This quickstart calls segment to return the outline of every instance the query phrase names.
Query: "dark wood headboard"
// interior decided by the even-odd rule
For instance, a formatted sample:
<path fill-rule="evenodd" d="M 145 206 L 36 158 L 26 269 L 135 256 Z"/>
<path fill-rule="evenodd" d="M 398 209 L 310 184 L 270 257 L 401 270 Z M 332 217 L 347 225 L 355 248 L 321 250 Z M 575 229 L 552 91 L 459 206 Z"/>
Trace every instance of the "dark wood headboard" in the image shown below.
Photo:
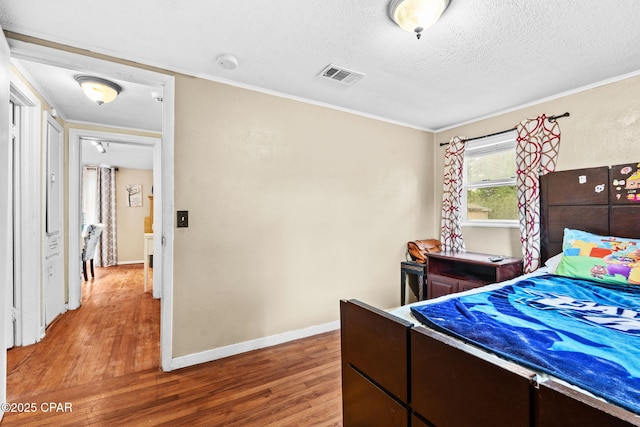
<path fill-rule="evenodd" d="M 562 243 L 564 227 L 582 230 L 597 234 L 634 238 L 640 238 L 640 164 L 636 162 L 627 164 L 554 172 L 541 177 L 541 250 L 542 262 L 562 251 Z"/>

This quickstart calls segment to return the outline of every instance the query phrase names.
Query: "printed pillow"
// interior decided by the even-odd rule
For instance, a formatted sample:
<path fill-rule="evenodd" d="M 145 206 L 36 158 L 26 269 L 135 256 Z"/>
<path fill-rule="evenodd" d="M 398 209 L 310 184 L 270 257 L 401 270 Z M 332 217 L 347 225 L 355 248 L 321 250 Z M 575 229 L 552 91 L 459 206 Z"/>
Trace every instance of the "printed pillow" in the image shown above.
<path fill-rule="evenodd" d="M 578 230 L 565 229 L 563 241 L 563 256 L 556 270 L 556 274 L 569 277 L 587 279 L 607 283 L 640 285 L 640 240 L 634 239 L 609 236 L 601 236 Z"/>

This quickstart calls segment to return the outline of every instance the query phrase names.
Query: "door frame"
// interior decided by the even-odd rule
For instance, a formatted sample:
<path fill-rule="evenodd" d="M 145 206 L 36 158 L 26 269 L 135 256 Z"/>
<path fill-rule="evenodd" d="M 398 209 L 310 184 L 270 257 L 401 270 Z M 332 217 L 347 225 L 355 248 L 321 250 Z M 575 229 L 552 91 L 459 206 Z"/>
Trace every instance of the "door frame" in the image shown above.
<path fill-rule="evenodd" d="M 44 217 L 42 213 L 45 195 L 42 189 L 43 176 L 41 168 L 41 101 L 14 72 L 10 70 L 10 99 L 20 106 L 20 128 L 16 130 L 19 134 L 20 150 L 13 155 L 18 157 L 16 174 L 19 180 L 20 198 L 14 201 L 17 216 L 21 219 L 14 226 L 14 232 L 20 237 L 14 255 L 14 264 L 17 270 L 14 278 L 15 296 L 15 346 L 35 344 L 43 337 L 44 324 L 41 317 L 41 279 L 43 272 L 44 249 L 43 244 Z"/>
<path fill-rule="evenodd" d="M 9 156 L 10 152 L 9 145 L 9 98 L 10 88 L 9 63 L 10 49 L 0 26 L 0 235 L 9 236 L 13 226 L 12 216 L 8 207 L 13 205 L 13 193 L 8 187 L 9 178 L 8 174 L 11 169 L 10 164 L 12 160 Z M 8 295 L 7 284 L 13 286 L 13 272 L 12 247 L 6 239 L 0 239 L 0 283 L 5 283 L 5 287 L 0 290 L 0 305 L 3 310 L 9 305 L 6 299 Z M 6 402 L 7 392 L 6 388 L 7 380 L 7 352 L 6 348 L 7 316 L 0 314 L 0 341 L 3 347 L 0 351 L 0 401 Z M 5 412 L 5 407 L 0 407 L 0 422 Z"/>
<path fill-rule="evenodd" d="M 99 139 L 122 143 L 133 143 L 153 147 L 153 159 L 154 193 L 162 194 L 162 182 L 155 177 L 162 177 L 161 150 L 161 138 L 142 136 L 111 132 L 72 128 L 68 132 L 68 147 L 69 151 L 68 170 L 69 181 L 68 194 L 69 201 L 68 232 L 69 239 L 68 260 L 69 275 L 68 279 L 69 287 L 68 305 L 71 310 L 80 308 L 82 296 L 81 263 L 81 246 L 72 242 L 81 242 L 81 214 L 82 210 L 81 201 L 82 163 L 82 138 Z M 157 219 L 154 231 L 154 253 L 157 254 L 157 259 L 162 259 L 162 247 L 155 248 L 155 241 L 161 241 L 162 233 L 162 210 L 154 205 L 154 219 Z M 154 297 L 159 298 L 161 294 L 161 286 L 163 281 L 161 264 L 154 268 Z"/>

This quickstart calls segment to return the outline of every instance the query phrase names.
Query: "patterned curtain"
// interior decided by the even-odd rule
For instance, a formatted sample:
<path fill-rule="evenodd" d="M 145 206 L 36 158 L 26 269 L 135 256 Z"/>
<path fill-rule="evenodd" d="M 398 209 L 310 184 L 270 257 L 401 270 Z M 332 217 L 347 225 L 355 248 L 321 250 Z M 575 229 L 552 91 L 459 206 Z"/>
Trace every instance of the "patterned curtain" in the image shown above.
<path fill-rule="evenodd" d="M 460 209 L 462 193 L 463 175 L 463 165 L 465 145 L 465 140 L 461 137 L 456 136 L 450 139 L 445 155 L 444 178 L 442 209 L 441 232 L 441 241 L 443 245 L 443 250 L 465 250 L 465 246 L 460 226 L 461 214 Z"/>
<path fill-rule="evenodd" d="M 555 170 L 560 140 L 560 131 L 557 122 L 548 120 L 545 114 L 536 118 L 524 120 L 516 126 L 517 134 L 516 159 L 517 165 L 517 191 L 521 239 L 524 263 L 524 273 L 535 271 L 540 266 L 540 210 L 539 177 Z"/>
<path fill-rule="evenodd" d="M 105 228 L 100 239 L 97 250 L 96 265 L 105 267 L 117 264 L 116 217 L 116 194 L 115 190 L 116 172 L 115 168 L 105 168 L 99 167 L 97 177 L 97 218 L 98 222 L 104 224 Z"/>

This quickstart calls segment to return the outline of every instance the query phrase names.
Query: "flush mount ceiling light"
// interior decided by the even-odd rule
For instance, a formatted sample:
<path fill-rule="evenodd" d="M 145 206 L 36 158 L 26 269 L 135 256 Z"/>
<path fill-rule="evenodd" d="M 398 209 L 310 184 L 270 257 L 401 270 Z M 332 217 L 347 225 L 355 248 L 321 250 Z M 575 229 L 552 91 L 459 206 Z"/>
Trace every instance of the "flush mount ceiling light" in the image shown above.
<path fill-rule="evenodd" d="M 421 37 L 421 32 L 435 24 L 450 3 L 450 0 L 392 0 L 389 6 L 389 15 L 392 20 L 404 30 L 410 32 L 415 32 L 418 39 Z"/>
<path fill-rule="evenodd" d="M 106 150 L 101 141 L 91 141 L 91 144 L 95 147 L 97 151 L 103 154 L 106 154 Z"/>
<path fill-rule="evenodd" d="M 95 77 L 85 76 L 79 76 L 75 78 L 79 84 L 87 97 L 99 105 L 106 103 L 112 102 L 122 90 L 120 86 L 108 80 Z"/>

